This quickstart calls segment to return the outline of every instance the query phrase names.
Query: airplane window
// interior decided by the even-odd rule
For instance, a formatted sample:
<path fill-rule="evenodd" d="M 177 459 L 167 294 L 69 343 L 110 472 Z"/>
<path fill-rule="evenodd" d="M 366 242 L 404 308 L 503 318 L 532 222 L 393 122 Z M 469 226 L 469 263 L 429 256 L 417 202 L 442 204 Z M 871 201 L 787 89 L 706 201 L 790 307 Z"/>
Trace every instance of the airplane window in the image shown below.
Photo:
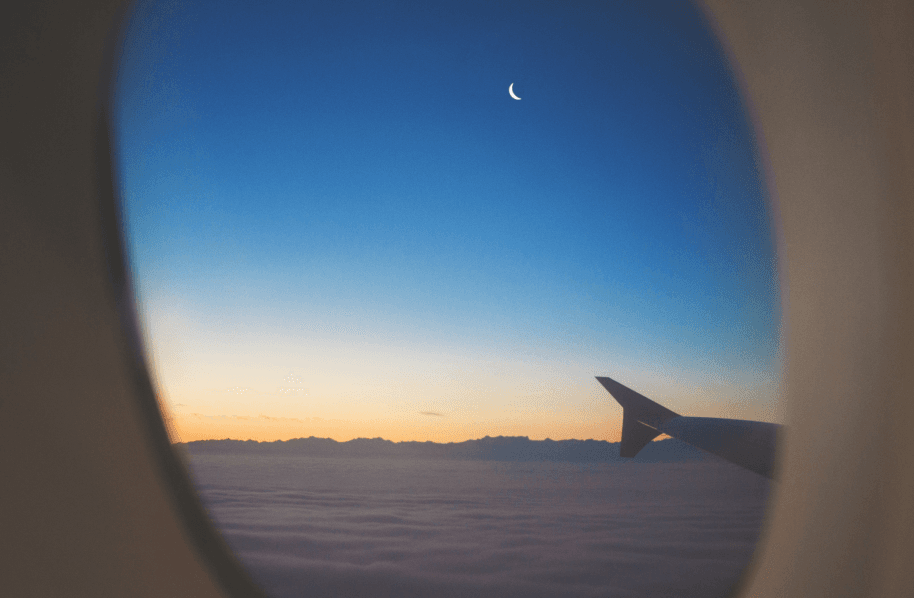
<path fill-rule="evenodd" d="M 152 372 L 176 448 L 187 458 L 199 495 L 235 552 L 271 596 L 560 596 L 723 596 L 738 582 L 760 536 L 770 480 L 662 433 L 630 459 L 619 455 L 624 410 L 594 377 L 606 375 L 681 415 L 779 423 L 780 315 L 774 235 L 757 140 L 725 55 L 698 9 L 687 2 L 338 1 L 261 3 L 139 1 L 128 24 L 117 76 L 114 123 L 128 246 Z"/>

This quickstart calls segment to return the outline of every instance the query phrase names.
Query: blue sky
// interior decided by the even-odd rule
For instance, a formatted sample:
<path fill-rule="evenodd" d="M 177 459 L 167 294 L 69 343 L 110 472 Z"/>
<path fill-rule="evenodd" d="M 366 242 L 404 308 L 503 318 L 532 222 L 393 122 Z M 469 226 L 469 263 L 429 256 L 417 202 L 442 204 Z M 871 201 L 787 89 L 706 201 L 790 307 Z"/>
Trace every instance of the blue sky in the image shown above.
<path fill-rule="evenodd" d="M 129 27 L 117 83 L 116 126 L 130 253 L 160 391 L 176 418 L 210 418 L 288 418 L 290 435 L 368 436 L 466 439 L 484 431 L 530 435 L 560 437 L 591 437 L 617 420 L 616 407 L 592 377 L 606 374 L 690 414 L 773 419 L 779 374 L 779 313 L 773 237 L 753 131 L 725 58 L 695 8 L 683 2 L 461 2 L 139 3 Z M 272 397 L 290 373 L 302 381 L 297 401 Z M 445 414 L 432 423 L 416 415 L 424 410 Z M 244 398 L 224 393 L 239 386 L 250 390 Z M 507 95 L 511 82 L 520 102 Z"/>

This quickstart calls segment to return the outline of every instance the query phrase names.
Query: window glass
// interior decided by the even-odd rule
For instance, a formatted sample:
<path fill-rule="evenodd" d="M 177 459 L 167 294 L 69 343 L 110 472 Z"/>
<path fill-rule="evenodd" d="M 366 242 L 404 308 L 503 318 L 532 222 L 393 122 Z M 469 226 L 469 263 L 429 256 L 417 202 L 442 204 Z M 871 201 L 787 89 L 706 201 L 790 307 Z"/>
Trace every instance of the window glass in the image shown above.
<path fill-rule="evenodd" d="M 117 78 L 115 129 L 129 250 L 153 374 L 173 439 L 188 457 L 202 498 L 227 539 L 257 580 L 276 598 L 312 591 L 317 595 L 596 596 L 723 594 L 739 578 L 760 531 L 769 481 L 671 439 L 659 438 L 632 461 L 618 457 L 622 410 L 593 377 L 607 375 L 684 415 L 779 422 L 780 318 L 773 234 L 756 138 L 730 66 L 701 12 L 685 2 L 501 2 L 495 1 L 141 2 L 129 21 Z"/>

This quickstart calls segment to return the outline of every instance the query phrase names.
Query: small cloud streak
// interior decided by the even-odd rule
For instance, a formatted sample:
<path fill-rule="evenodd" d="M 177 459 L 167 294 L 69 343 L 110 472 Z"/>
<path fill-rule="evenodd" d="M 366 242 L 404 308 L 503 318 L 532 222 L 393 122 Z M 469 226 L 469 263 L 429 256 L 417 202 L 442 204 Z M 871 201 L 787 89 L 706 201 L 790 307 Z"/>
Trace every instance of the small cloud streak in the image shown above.
<path fill-rule="evenodd" d="M 434 417 L 445 417 L 444 414 L 438 413 L 439 412 L 425 411 L 421 411 L 420 414 L 422 415 Z"/>
<path fill-rule="evenodd" d="M 257 416 L 235 415 L 208 415 L 197 413 L 191 413 L 191 417 L 213 420 L 229 420 L 254 421 L 258 420 L 272 422 L 286 422 L 307 423 L 304 419 L 289 417 L 275 417 L 262 414 Z M 320 418 L 312 418 L 306 421 L 316 420 L 320 420 Z"/>

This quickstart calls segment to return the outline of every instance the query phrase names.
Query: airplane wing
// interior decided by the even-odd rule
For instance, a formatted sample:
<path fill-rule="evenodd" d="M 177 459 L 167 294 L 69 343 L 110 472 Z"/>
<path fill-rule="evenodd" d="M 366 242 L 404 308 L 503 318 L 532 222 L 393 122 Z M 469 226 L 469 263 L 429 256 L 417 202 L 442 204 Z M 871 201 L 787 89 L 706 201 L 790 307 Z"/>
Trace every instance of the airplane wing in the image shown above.
<path fill-rule="evenodd" d="M 684 417 L 607 377 L 597 376 L 598 380 L 623 408 L 623 423 L 620 453 L 621 457 L 633 457 L 648 443 L 660 434 L 665 434 L 716 455 L 742 467 L 772 479 L 775 458 L 776 440 L 783 426 L 774 423 L 702 417 Z"/>

